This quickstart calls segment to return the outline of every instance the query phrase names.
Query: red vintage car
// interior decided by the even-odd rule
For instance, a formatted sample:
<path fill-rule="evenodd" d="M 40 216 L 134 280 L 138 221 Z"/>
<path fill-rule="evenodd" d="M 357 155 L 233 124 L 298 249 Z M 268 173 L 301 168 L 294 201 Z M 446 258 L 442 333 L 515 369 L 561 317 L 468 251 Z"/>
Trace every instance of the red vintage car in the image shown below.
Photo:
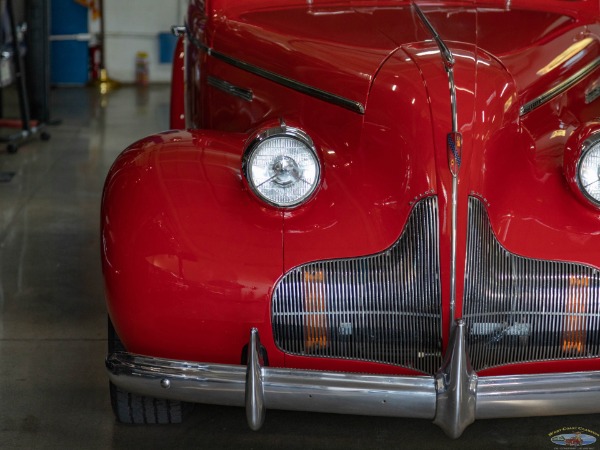
<path fill-rule="evenodd" d="M 102 209 L 102 256 L 109 316 L 110 346 L 107 362 L 114 411 L 121 422 L 178 422 L 190 402 L 244 406 L 251 429 L 261 428 L 268 408 L 430 419 L 456 438 L 474 419 L 600 412 L 600 6 L 598 0 L 343 1 L 323 0 L 191 0 L 175 55 L 170 130 L 133 143 L 118 157 L 106 181 Z"/>

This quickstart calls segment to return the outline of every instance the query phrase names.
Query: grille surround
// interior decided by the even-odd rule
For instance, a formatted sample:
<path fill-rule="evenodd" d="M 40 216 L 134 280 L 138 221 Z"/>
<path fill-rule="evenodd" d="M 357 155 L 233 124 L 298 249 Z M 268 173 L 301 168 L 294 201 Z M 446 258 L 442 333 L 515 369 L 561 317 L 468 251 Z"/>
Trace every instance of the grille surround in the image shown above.
<path fill-rule="evenodd" d="M 313 262 L 291 269 L 276 285 L 272 300 L 272 323 L 276 346 L 285 353 L 304 356 L 347 359 L 391 364 L 433 374 L 441 365 L 441 297 L 439 265 L 439 229 L 437 197 L 427 197 L 416 204 L 399 239 L 388 249 L 380 253 L 363 257 Z"/>
<path fill-rule="evenodd" d="M 600 357 L 600 271 L 582 264 L 526 258 L 511 253 L 502 247 L 494 235 L 485 206 L 477 197 L 470 197 L 463 316 L 467 325 L 467 343 L 472 366 L 476 371 L 509 364 L 591 358 Z"/>

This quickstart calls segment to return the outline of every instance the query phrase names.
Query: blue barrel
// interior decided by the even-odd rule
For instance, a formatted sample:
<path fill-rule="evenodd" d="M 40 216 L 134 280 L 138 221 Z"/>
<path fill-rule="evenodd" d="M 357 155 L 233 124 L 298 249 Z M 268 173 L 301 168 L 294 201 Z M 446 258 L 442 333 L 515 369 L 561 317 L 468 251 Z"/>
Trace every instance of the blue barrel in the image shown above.
<path fill-rule="evenodd" d="M 173 61 L 173 57 L 178 37 L 171 33 L 164 32 L 159 34 L 159 59 L 160 63 L 170 63 Z"/>
<path fill-rule="evenodd" d="M 88 9 L 72 0 L 52 0 L 51 4 L 50 69 L 51 84 L 84 85 L 89 81 L 89 44 Z"/>

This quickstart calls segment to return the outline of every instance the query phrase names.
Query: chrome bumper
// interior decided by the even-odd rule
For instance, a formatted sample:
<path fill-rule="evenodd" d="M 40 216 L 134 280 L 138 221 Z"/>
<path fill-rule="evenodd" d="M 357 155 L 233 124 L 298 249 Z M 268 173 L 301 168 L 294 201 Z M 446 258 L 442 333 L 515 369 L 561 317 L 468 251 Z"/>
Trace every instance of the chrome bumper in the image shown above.
<path fill-rule="evenodd" d="M 245 407 L 249 426 L 256 431 L 263 425 L 266 409 L 276 409 L 366 415 L 431 419 L 451 437 L 457 438 L 474 419 L 600 413 L 600 371 L 550 374 L 479 377 L 470 368 L 465 348 L 465 325 L 460 319 L 455 326 L 451 344 L 443 366 L 436 376 L 394 376 L 355 374 L 301 370 L 293 370 L 263 367 L 260 358 L 260 344 L 257 329 L 251 331 L 247 366 L 209 364 L 169 360 L 119 352 L 109 355 L 106 364 L 111 382 L 125 390 L 142 395 L 192 402 Z"/>

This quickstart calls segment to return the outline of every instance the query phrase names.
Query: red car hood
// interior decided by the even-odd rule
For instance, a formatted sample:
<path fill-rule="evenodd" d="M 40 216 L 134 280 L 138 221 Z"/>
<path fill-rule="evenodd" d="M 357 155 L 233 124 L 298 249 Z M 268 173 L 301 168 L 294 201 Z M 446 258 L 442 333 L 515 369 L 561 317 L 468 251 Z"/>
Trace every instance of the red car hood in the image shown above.
<path fill-rule="evenodd" d="M 249 12 L 241 5 L 217 12 L 214 17 L 218 24 L 209 44 L 216 50 L 234 58 L 322 90 L 366 104 L 371 84 L 386 59 L 402 45 L 432 39 L 407 2 L 361 2 L 363 6 L 309 5 L 254 9 Z M 566 9 L 586 2 L 565 2 L 550 0 L 546 2 L 531 1 L 521 7 L 517 0 L 508 9 L 505 2 L 491 2 L 484 4 L 473 2 L 441 2 L 426 4 L 421 7 L 440 35 L 451 46 L 457 42 L 472 44 L 498 58 L 514 78 L 523 103 L 535 97 L 588 63 L 598 44 L 597 30 L 588 30 L 585 15 Z"/>

